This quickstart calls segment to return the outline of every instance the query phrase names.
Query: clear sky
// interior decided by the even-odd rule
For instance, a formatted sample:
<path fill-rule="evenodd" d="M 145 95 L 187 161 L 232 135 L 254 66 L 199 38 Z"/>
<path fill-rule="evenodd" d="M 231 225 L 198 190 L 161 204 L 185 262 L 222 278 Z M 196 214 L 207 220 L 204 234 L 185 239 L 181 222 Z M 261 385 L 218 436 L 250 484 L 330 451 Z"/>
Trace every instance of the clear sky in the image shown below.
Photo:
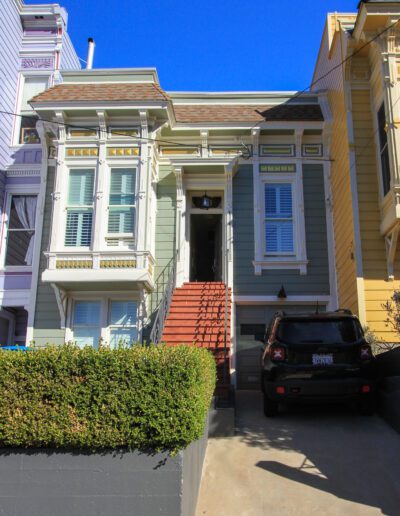
<path fill-rule="evenodd" d="M 88 36 L 94 37 L 96 43 L 94 68 L 131 67 L 157 67 L 161 85 L 165 90 L 223 91 L 230 90 L 301 90 L 310 84 L 327 12 L 355 12 L 359 0 L 202 0 L 197 2 L 187 0 L 60 0 L 69 13 L 69 33 L 80 58 L 86 59 Z M 27 4 L 41 2 L 26 0 Z"/>

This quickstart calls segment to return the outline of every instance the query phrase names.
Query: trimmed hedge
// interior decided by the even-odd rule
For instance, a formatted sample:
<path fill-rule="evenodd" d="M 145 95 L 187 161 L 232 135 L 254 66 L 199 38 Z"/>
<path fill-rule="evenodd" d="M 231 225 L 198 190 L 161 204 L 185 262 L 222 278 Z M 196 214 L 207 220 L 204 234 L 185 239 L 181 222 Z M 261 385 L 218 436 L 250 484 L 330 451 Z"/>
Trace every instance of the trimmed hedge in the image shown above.
<path fill-rule="evenodd" d="M 98 350 L 88 347 L 81 349 L 69 344 L 64 346 L 24 352 L 0 352 L 0 446 L 90 449 L 115 449 L 124 448 L 148 450 L 168 450 L 175 452 L 201 437 L 215 386 L 216 371 L 214 358 L 208 351 L 192 347 L 138 346 L 128 349 L 111 350 L 104 348 Z"/>

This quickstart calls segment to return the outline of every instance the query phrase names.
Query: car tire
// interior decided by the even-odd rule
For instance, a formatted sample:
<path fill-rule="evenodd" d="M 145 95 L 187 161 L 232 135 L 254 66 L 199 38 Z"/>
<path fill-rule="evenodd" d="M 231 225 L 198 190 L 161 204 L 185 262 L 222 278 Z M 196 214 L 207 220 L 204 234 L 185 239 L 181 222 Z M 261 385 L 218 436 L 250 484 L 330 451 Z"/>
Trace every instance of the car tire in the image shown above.
<path fill-rule="evenodd" d="M 270 398 L 264 393 L 263 399 L 263 403 L 264 415 L 267 417 L 273 417 L 277 415 L 279 410 L 278 402 L 275 401 Z"/>
<path fill-rule="evenodd" d="M 366 396 L 359 401 L 358 408 L 360 414 L 364 416 L 371 416 L 373 415 L 375 411 L 375 407 L 374 400 L 371 396 Z"/>

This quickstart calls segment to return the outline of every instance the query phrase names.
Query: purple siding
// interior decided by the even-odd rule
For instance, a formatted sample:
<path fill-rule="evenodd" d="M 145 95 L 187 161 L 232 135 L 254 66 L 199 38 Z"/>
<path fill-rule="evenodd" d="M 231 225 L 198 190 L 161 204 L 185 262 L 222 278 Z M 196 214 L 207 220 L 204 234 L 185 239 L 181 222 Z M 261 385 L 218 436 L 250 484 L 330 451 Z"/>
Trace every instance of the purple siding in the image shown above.
<path fill-rule="evenodd" d="M 8 1 L 0 0 L 0 109 L 3 111 L 14 112 L 15 108 L 18 79 L 18 73 L 20 64 L 19 53 L 22 42 L 22 27 L 18 9 L 14 0 Z M 4 170 L 10 162 L 10 147 L 14 117 L 9 115 L 0 114 L 0 170 Z"/>
<path fill-rule="evenodd" d="M 0 290 L 13 290 L 30 289 L 31 285 L 31 273 L 21 273 L 8 272 L 6 273 L 0 273 Z"/>

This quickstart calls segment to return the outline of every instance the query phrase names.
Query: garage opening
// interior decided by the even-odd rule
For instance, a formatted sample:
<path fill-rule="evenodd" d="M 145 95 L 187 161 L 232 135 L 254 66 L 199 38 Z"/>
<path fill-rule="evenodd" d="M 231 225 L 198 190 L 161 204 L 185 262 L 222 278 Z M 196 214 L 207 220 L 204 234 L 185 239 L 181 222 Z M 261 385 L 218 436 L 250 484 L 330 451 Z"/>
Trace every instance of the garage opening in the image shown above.
<path fill-rule="evenodd" d="M 192 214 L 190 221 L 190 281 L 207 282 L 222 281 L 222 214 Z"/>

